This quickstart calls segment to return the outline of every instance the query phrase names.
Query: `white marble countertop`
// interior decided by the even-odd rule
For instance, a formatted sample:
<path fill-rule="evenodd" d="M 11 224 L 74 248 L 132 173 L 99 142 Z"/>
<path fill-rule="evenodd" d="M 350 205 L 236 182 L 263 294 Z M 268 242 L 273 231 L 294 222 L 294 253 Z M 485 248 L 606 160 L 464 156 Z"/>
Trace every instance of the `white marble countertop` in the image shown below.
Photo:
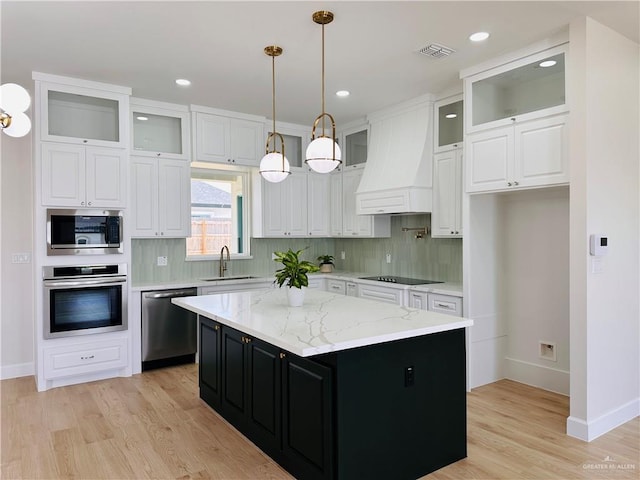
<path fill-rule="evenodd" d="M 314 273 L 309 276 L 330 279 L 334 279 L 368 284 L 406 290 L 414 290 L 431 293 L 437 293 L 462 297 L 462 284 L 445 282 L 436 284 L 414 285 L 406 285 L 382 282 L 371 280 L 364 280 L 359 277 L 372 276 L 370 274 L 355 272 L 336 271 L 331 273 Z M 213 278 L 208 280 L 197 279 L 191 280 L 152 283 L 146 284 L 137 284 L 131 287 L 133 292 L 142 291 L 211 286 L 232 285 L 241 285 L 247 283 L 262 283 L 267 282 L 271 283 L 274 279 L 273 275 L 269 276 L 236 275 L 220 279 Z"/>
<path fill-rule="evenodd" d="M 303 357 L 414 337 L 471 326 L 474 322 L 468 319 L 337 294 L 311 289 L 306 290 L 305 302 L 302 307 L 288 307 L 286 288 L 267 289 L 190 297 L 173 298 L 172 302 L 177 305 L 253 336 L 288 351 Z"/>

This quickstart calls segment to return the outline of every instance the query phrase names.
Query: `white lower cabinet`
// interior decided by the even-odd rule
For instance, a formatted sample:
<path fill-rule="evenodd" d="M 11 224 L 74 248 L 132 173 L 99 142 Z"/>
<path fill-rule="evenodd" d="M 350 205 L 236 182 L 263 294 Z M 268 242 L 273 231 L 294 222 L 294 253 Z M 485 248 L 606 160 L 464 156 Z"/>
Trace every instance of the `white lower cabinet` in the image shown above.
<path fill-rule="evenodd" d="M 270 280 L 246 283 L 240 283 L 221 285 L 203 286 L 198 288 L 198 295 L 205 295 L 221 293 L 238 292 L 238 291 L 257 290 L 271 287 L 275 284 Z"/>
<path fill-rule="evenodd" d="M 420 309 L 423 310 L 427 310 L 427 293 L 423 292 L 410 290 L 408 294 L 409 301 L 408 305 L 412 308 Z"/>
<path fill-rule="evenodd" d="M 405 297 L 406 290 L 389 287 L 377 286 L 359 283 L 358 288 L 358 297 L 368 299 L 394 304 L 402 306 L 406 304 Z"/>
<path fill-rule="evenodd" d="M 461 144 L 459 147 L 434 155 L 434 178 L 432 223 L 431 221 L 432 237 L 462 237 L 462 168 L 463 152 Z"/>
<path fill-rule="evenodd" d="M 328 279 L 327 280 L 327 286 L 326 290 L 333 293 L 344 294 L 342 295 L 346 294 L 346 283 L 344 280 Z"/>
<path fill-rule="evenodd" d="M 58 143 L 43 143 L 41 147 L 42 163 L 42 204 L 46 206 L 56 206 L 86 208 L 121 208 L 126 206 L 127 178 L 127 151 L 122 149 L 103 147 L 89 147 Z"/>
<path fill-rule="evenodd" d="M 312 276 L 308 278 L 308 286 L 307 288 L 313 289 L 326 290 L 326 279 L 324 278 L 318 278 Z"/>
<path fill-rule="evenodd" d="M 457 296 L 431 293 L 415 290 L 409 290 L 408 297 L 410 307 L 425 310 L 462 317 L 462 298 Z"/>
<path fill-rule="evenodd" d="M 567 113 L 534 120 L 520 122 L 504 127 L 496 128 L 467 135 L 465 151 L 466 155 L 466 191 L 470 193 L 476 192 L 497 191 L 562 184 L 569 183 L 568 140 Z"/>
<path fill-rule="evenodd" d="M 190 236 L 191 203 L 190 194 L 190 164 L 182 160 L 161 159 L 146 157 L 132 157 L 131 168 L 131 218 L 132 238 L 184 238 Z"/>
<path fill-rule="evenodd" d="M 50 379 L 85 374 L 114 369 L 125 368 L 128 364 L 127 337 L 121 337 L 108 340 L 88 342 L 62 346 L 48 347 L 43 348 L 44 364 L 44 379 Z"/>

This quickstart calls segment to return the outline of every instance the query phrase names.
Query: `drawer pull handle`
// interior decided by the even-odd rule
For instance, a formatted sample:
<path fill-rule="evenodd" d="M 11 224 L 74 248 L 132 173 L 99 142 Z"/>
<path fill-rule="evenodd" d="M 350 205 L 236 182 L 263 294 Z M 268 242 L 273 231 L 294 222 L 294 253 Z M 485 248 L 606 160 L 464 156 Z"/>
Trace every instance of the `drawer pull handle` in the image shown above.
<path fill-rule="evenodd" d="M 446 304 L 440 303 L 436 303 L 436 306 L 443 308 L 451 309 L 451 306 Z"/>
<path fill-rule="evenodd" d="M 90 355 L 92 356 L 80 356 L 81 360 L 86 360 L 95 358 L 94 357 L 94 355 Z"/>

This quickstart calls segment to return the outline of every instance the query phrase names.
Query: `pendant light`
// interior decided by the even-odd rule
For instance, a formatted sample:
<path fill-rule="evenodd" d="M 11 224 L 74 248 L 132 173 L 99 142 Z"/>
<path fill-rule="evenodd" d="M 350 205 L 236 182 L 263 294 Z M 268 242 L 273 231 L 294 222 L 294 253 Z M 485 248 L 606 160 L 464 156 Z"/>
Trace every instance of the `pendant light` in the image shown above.
<path fill-rule="evenodd" d="M 14 137 L 21 137 L 27 134 L 31 128 L 31 122 L 28 116 L 24 112 L 29 108 L 31 101 L 29 94 L 22 86 L 12 83 L 8 83 L 0 86 L 0 126 L 3 132 L 8 135 Z"/>
<path fill-rule="evenodd" d="M 324 26 L 333 21 L 334 16 L 332 12 L 326 11 L 318 11 L 313 14 L 312 18 L 315 23 L 322 25 L 322 113 L 315 119 L 312 130 L 311 142 L 306 150 L 306 158 L 305 163 L 313 170 L 319 173 L 328 173 L 332 171 L 341 164 L 341 151 L 336 142 L 336 133 L 335 122 L 332 116 L 325 112 L 324 65 Z M 325 116 L 331 121 L 331 137 L 325 135 Z M 316 128 L 322 119 L 322 134 L 316 138 Z"/>
<path fill-rule="evenodd" d="M 266 141 L 266 153 L 260 163 L 259 171 L 263 178 L 269 182 L 276 183 L 283 181 L 290 173 L 290 165 L 285 155 L 285 149 L 284 140 L 281 134 L 277 133 L 276 128 L 275 99 L 275 57 L 282 54 L 282 48 L 276 45 L 264 47 L 264 53 L 272 58 L 272 108 L 273 128 Z M 280 144 L 282 152 L 277 151 L 276 146 L 276 138 L 280 138 Z M 274 148 L 270 151 L 269 147 L 272 139 Z"/>

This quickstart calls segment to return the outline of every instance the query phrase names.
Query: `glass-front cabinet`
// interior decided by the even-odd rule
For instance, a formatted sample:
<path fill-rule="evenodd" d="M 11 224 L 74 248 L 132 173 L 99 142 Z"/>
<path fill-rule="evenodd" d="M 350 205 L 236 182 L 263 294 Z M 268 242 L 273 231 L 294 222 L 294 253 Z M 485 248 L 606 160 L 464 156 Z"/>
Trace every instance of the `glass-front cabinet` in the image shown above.
<path fill-rule="evenodd" d="M 277 122 L 276 127 L 276 131 L 284 138 L 285 155 L 292 169 L 301 169 L 306 167 L 305 158 L 306 149 L 310 141 L 311 132 L 311 128 L 307 126 Z M 267 136 L 272 133 L 273 125 L 272 120 L 265 122 L 265 131 Z M 276 149 L 281 152 L 280 139 L 276 137 Z M 270 140 L 269 149 L 273 150 L 273 143 L 274 139 Z M 266 151 L 266 136 L 265 138 L 265 148 L 262 153 L 263 156 Z"/>
<path fill-rule="evenodd" d="M 143 99 L 131 98 L 131 107 L 132 144 L 131 153 L 135 155 L 179 159 L 189 159 L 189 111 L 187 106 L 157 102 Z"/>
<path fill-rule="evenodd" d="M 435 102 L 434 109 L 435 113 L 434 130 L 434 136 L 435 140 L 434 149 L 435 153 L 449 150 L 461 146 L 464 139 L 463 136 L 464 114 L 463 107 L 463 95 L 461 94 Z"/>
<path fill-rule="evenodd" d="M 526 57 L 498 68 L 479 73 L 466 79 L 467 105 L 467 133 L 489 128 L 497 127 L 516 121 L 522 121 L 563 112 L 567 110 L 566 101 L 566 81 L 565 77 L 566 45 L 560 46 Z"/>
<path fill-rule="evenodd" d="M 355 128 L 349 129 L 342 132 L 342 136 L 343 140 L 342 145 L 342 155 L 343 165 L 345 169 L 350 168 L 363 168 L 367 160 L 368 132 L 368 128 L 365 126 L 360 126 Z"/>
<path fill-rule="evenodd" d="M 120 147 L 125 148 L 128 143 L 128 126 L 127 117 L 129 109 L 129 97 L 126 92 L 131 91 L 123 87 L 122 92 L 102 90 L 73 85 L 62 85 L 44 82 L 40 84 L 40 106 L 41 110 L 40 123 L 41 140 L 97 146 Z"/>

